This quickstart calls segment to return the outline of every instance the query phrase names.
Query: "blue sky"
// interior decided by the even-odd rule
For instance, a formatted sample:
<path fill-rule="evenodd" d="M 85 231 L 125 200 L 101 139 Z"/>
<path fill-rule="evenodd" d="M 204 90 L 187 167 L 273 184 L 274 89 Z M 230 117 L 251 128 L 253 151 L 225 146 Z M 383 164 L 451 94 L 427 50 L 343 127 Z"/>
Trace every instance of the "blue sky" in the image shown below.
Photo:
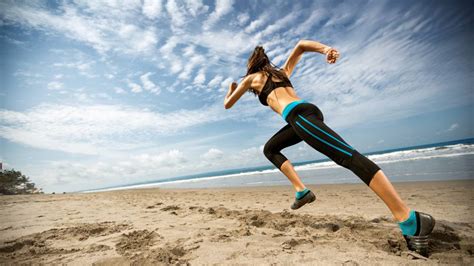
<path fill-rule="evenodd" d="M 10 1 L 0 0 L 1 85 L 0 90 L 0 159 L 6 167 L 21 170 L 46 191 L 72 191 L 139 182 L 210 171 L 271 164 L 262 153 L 264 143 L 285 124 L 281 117 L 259 103 L 252 93 L 245 94 L 231 110 L 223 109 L 223 100 L 229 83 L 245 74 L 246 60 L 256 45 L 263 45 L 274 64 L 281 66 L 299 39 L 312 39 L 337 48 L 342 56 L 336 64 L 328 65 L 321 54 L 304 54 L 291 79 L 299 96 L 315 104 L 322 110 L 326 123 L 361 153 L 391 148 L 473 137 L 473 55 L 468 43 L 473 43 L 472 2 L 466 1 L 181 1 L 164 0 L 160 1 Z M 283 151 L 292 162 L 326 158 L 303 142 Z"/>

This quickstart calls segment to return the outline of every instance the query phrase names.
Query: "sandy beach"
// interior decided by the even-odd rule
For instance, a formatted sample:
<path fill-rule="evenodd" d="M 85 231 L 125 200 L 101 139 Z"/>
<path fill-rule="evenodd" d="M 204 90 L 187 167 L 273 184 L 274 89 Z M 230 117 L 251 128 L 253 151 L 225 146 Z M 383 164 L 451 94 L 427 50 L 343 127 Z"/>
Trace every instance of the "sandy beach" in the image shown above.
<path fill-rule="evenodd" d="M 316 201 L 296 211 L 289 209 L 295 195 L 291 186 L 256 187 L 214 189 L 164 189 L 160 188 L 127 190 L 95 193 L 15 196 L 0 196 L 0 264 L 29 263 L 84 265 L 112 265 L 175 264 L 189 265 L 216 264 L 336 265 L 463 264 L 473 264 L 474 225 L 474 181 L 438 181 L 434 182 L 419 182 L 393 183 L 396 189 L 411 208 L 432 214 L 437 221 L 431 240 L 430 258 L 419 257 L 408 251 L 399 229 L 387 207 L 365 184 L 307 185 L 316 195 Z"/>

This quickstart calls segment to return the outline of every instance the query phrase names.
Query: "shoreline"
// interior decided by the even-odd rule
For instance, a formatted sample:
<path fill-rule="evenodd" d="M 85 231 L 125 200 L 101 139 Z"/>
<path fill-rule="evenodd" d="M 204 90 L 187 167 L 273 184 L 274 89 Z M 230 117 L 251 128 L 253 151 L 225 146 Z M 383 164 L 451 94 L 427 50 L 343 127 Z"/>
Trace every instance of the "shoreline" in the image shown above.
<path fill-rule="evenodd" d="M 253 190 L 263 188 L 261 189 L 272 188 L 279 189 L 288 187 L 293 188 L 290 182 L 288 179 L 288 183 L 284 185 L 260 185 L 238 186 L 233 186 L 211 187 L 188 188 L 162 187 L 157 186 L 153 187 L 124 188 L 123 189 L 119 188 L 111 190 L 97 191 L 88 191 L 70 192 L 66 192 L 66 194 L 85 194 L 102 193 L 122 191 L 135 190 L 151 190 L 155 189 L 168 190 L 175 190 L 179 191 L 184 190 L 194 191 L 205 190 L 238 190 L 247 188 Z M 451 180 L 425 180 L 403 181 L 389 181 L 393 184 L 402 184 L 400 185 L 422 182 L 420 183 L 443 182 L 474 182 L 474 179 L 455 179 Z M 363 184 L 361 180 L 360 182 L 348 183 L 332 183 L 312 184 L 306 183 L 307 186 L 315 187 L 316 186 L 335 186 L 358 185 Z M 45 193 L 45 195 L 49 195 L 52 193 Z M 57 193 L 54 195 L 59 195 L 63 193 Z"/>
<path fill-rule="evenodd" d="M 276 189 L 292 187 L 291 182 L 290 184 L 289 180 L 287 185 L 265 185 L 257 186 L 259 185 L 251 186 L 220 187 L 204 188 L 163 188 L 159 187 L 145 188 L 128 188 L 123 190 L 137 190 L 144 189 L 142 190 L 154 189 L 171 190 L 169 191 L 176 190 L 187 190 L 191 191 L 196 190 L 234 190 L 249 189 L 253 190 L 264 189 Z M 440 183 L 445 182 L 449 183 L 454 182 L 468 182 L 466 183 L 474 182 L 474 179 L 457 179 L 455 180 L 426 180 L 404 181 L 391 181 L 392 184 L 408 185 L 414 183 Z M 328 187 L 339 186 L 350 186 L 354 185 L 355 186 L 364 185 L 367 187 L 362 181 L 355 183 L 338 183 L 316 184 L 307 184 L 307 186 L 313 186 L 311 187 L 320 186 Z M 99 192 L 86 192 L 89 193 L 94 193 L 109 192 L 107 191 L 103 191 Z M 87 193 L 85 192 L 76 192 L 79 193 Z"/>
<path fill-rule="evenodd" d="M 434 230 L 430 257 L 426 260 L 413 257 L 407 250 L 399 229 L 387 207 L 377 195 L 363 183 L 306 185 L 316 194 L 316 201 L 297 210 L 291 210 L 290 206 L 294 198 L 294 188 L 290 185 L 182 189 L 178 188 L 142 188 L 100 192 L 82 193 L 0 196 L 0 260 L 6 263 L 42 263 L 94 265 L 175 263 L 190 264 L 300 264 L 311 265 L 316 261 L 322 264 L 341 264 L 351 262 L 362 264 L 393 264 L 420 263 L 434 265 L 445 263 L 469 264 L 474 262 L 472 253 L 474 244 L 474 180 L 457 180 L 453 181 L 427 181 L 393 182 L 394 187 L 409 207 L 432 214 L 437 222 Z"/>

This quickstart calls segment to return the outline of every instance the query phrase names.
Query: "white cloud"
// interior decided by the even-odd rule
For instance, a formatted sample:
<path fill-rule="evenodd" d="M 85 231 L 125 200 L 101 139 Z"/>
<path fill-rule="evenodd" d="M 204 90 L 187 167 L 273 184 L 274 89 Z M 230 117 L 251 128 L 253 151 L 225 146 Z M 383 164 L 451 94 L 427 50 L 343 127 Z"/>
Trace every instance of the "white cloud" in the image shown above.
<path fill-rule="evenodd" d="M 296 11 L 291 12 L 283 17 L 283 18 L 276 20 L 274 24 L 268 26 L 262 31 L 257 34 L 257 36 L 267 36 L 274 33 L 279 30 L 289 26 L 290 22 L 291 23 L 300 17 L 301 13 L 302 12 L 298 10 Z"/>
<path fill-rule="evenodd" d="M 216 75 L 208 84 L 208 87 L 218 87 L 218 89 L 220 85 L 223 79 L 224 78 L 220 75 Z"/>
<path fill-rule="evenodd" d="M 242 105 L 233 112 L 227 112 L 223 109 L 222 102 L 212 105 L 190 110 L 182 109 L 171 112 L 163 113 L 154 112 L 134 107 L 117 105 L 80 105 L 76 106 L 66 105 L 43 104 L 22 112 L 0 109 L 0 136 L 11 141 L 42 149 L 57 150 L 71 153 L 88 154 L 132 149 L 149 145 L 151 135 L 154 141 L 157 136 L 167 136 L 182 133 L 186 129 L 197 126 L 229 119 L 246 119 L 254 117 L 255 108 Z"/>
<path fill-rule="evenodd" d="M 157 95 L 159 95 L 161 91 L 160 87 L 158 86 L 149 79 L 149 78 L 152 74 L 153 73 L 149 72 L 139 77 L 143 85 L 143 87 L 145 90 Z M 132 90 L 133 92 L 133 89 Z"/>
<path fill-rule="evenodd" d="M 180 40 L 178 37 L 173 35 L 167 39 L 164 45 L 159 50 L 163 59 L 167 59 L 169 64 L 170 64 L 170 71 L 173 75 L 177 73 L 183 69 L 183 64 L 180 57 L 174 55 L 173 51 L 176 47 L 179 44 Z"/>
<path fill-rule="evenodd" d="M 13 76 L 17 77 L 18 76 L 30 78 L 34 78 L 36 79 L 44 77 L 42 74 L 36 73 L 32 73 L 28 71 L 20 70 L 15 72 L 14 72 Z"/>
<path fill-rule="evenodd" d="M 436 132 L 436 135 L 444 134 L 455 130 L 459 127 L 459 124 L 458 123 L 454 123 L 452 124 L 447 128 L 442 129 Z"/>
<path fill-rule="evenodd" d="M 303 23 L 302 23 L 295 29 L 295 33 L 296 35 L 300 35 L 305 33 L 311 30 L 311 28 L 319 23 L 324 19 L 328 17 L 329 14 L 323 9 L 322 8 L 318 8 L 313 10 L 309 17 L 305 19 Z"/>
<path fill-rule="evenodd" d="M 186 0 L 186 5 L 189 12 L 194 17 L 200 14 L 207 12 L 207 11 L 209 8 L 208 6 L 203 4 L 202 1 L 203 0 Z"/>
<path fill-rule="evenodd" d="M 140 15 L 140 12 L 142 8 L 142 0 L 123 0 L 119 1 L 115 0 L 98 0 L 94 1 L 82 0 L 73 0 L 74 4 L 79 8 L 89 13 L 93 14 L 99 17 L 110 17 L 115 18 L 119 17 L 124 18 L 130 18 L 136 15 Z"/>
<path fill-rule="evenodd" d="M 215 4 L 215 8 L 213 12 L 209 15 L 208 19 L 204 22 L 203 29 L 207 30 L 211 27 L 223 16 L 231 12 L 234 1 L 232 0 L 216 0 Z"/>
<path fill-rule="evenodd" d="M 256 165 L 267 164 L 269 163 L 266 157 L 264 156 L 263 151 L 263 145 L 259 145 L 261 146 L 257 146 L 244 149 L 229 156 L 230 157 L 229 161 L 236 163 L 241 166 L 246 165 Z M 232 167 L 236 167 L 235 165 Z M 228 166 L 231 167 L 233 166 Z"/>
<path fill-rule="evenodd" d="M 244 31 L 249 34 L 254 32 L 255 31 L 260 27 L 266 24 L 270 17 L 268 13 L 263 13 L 262 15 L 255 20 L 254 20 L 246 27 Z"/>
<path fill-rule="evenodd" d="M 185 162 L 187 162 L 182 152 L 176 149 L 173 149 L 167 152 L 161 153 L 156 155 L 144 154 L 137 155 L 132 157 L 132 161 L 137 163 L 140 165 L 148 167 L 154 164 L 154 168 L 170 167 L 176 167 Z"/>
<path fill-rule="evenodd" d="M 227 92 L 228 89 L 230 84 L 234 81 L 236 81 L 233 78 L 229 77 L 228 78 L 222 81 L 220 85 L 220 88 L 217 90 L 220 92 Z"/>
<path fill-rule="evenodd" d="M 189 57 L 197 55 L 196 54 L 196 49 L 195 45 L 190 45 L 186 46 L 183 50 L 183 54 L 185 57 Z"/>
<path fill-rule="evenodd" d="M 154 28 L 143 29 L 131 24 L 123 24 L 119 26 L 117 32 L 121 40 L 127 40 L 120 49 L 123 49 L 127 51 L 131 51 L 131 53 L 138 52 L 143 52 L 152 51 L 155 47 L 158 41 L 156 33 Z"/>
<path fill-rule="evenodd" d="M 142 92 L 142 87 L 138 84 L 131 82 L 129 82 L 128 85 L 131 89 L 131 91 L 135 93 L 139 93 Z"/>
<path fill-rule="evenodd" d="M 227 57 L 226 60 L 231 60 L 245 53 L 246 54 L 258 44 L 259 39 L 255 38 L 254 37 L 243 32 L 233 32 L 225 30 L 210 32 L 206 31 L 201 34 L 192 36 L 193 42 L 205 47 L 221 57 L 224 55 Z M 242 62 L 240 59 L 238 62 Z M 220 45 L 215 45 L 217 43 Z"/>
<path fill-rule="evenodd" d="M 125 18 L 129 17 L 130 11 L 136 9 L 139 2 L 123 5 L 116 5 L 106 2 L 95 4 L 89 1 L 83 2 L 79 0 L 80 6 L 86 7 L 88 12 L 83 12 L 76 5 L 65 3 L 61 6 L 61 12 L 50 12 L 43 8 L 35 6 L 34 3 L 0 3 L 0 12 L 5 21 L 16 23 L 48 32 L 57 32 L 63 34 L 71 39 L 79 41 L 91 46 L 101 53 L 109 51 L 117 51 L 122 53 L 137 54 L 150 52 L 158 40 L 154 29 L 148 28 L 141 28 L 133 24 L 133 20 L 126 22 L 122 19 L 118 19 L 114 14 Z"/>
<path fill-rule="evenodd" d="M 160 0 L 144 0 L 142 10 L 143 14 L 150 19 L 156 19 L 160 14 L 162 10 L 162 1 Z"/>
<path fill-rule="evenodd" d="M 64 160 L 47 162 L 39 169 L 34 169 L 35 182 L 40 186 L 46 186 L 49 191 L 60 190 L 67 186 L 69 191 L 74 190 L 88 189 L 107 186 L 114 184 L 119 184 L 136 182 L 137 179 L 144 180 L 154 180 L 167 177 L 182 172 L 188 164 L 184 153 L 176 148 L 158 153 L 142 153 L 116 158 L 112 160 L 104 158 L 91 162 L 86 162 L 70 161 Z"/>
<path fill-rule="evenodd" d="M 197 54 L 194 55 L 189 57 L 187 62 L 184 68 L 178 76 L 179 79 L 183 80 L 187 80 L 189 79 L 194 68 L 199 67 L 197 66 L 204 67 L 204 63 L 206 63 L 206 59 L 203 55 Z"/>
<path fill-rule="evenodd" d="M 123 89 L 119 87 L 115 87 L 114 90 L 117 94 L 126 94 L 126 91 Z"/>
<path fill-rule="evenodd" d="M 456 123 L 453 124 L 449 127 L 447 131 L 452 131 L 459 127 L 460 126 Z"/>
<path fill-rule="evenodd" d="M 73 62 L 53 63 L 54 68 L 55 67 L 62 68 L 67 68 L 74 69 L 78 71 L 77 73 L 84 76 L 92 78 L 94 77 L 98 77 L 98 75 L 92 73 L 92 66 L 96 64 L 96 62 L 92 60 L 79 59 L 75 58 L 71 60 L 78 60 Z"/>
<path fill-rule="evenodd" d="M 166 9 L 171 19 L 172 30 L 173 29 L 174 30 L 178 29 L 186 24 L 186 15 L 182 6 L 178 6 L 177 2 L 174 0 L 168 0 L 166 5 Z"/>
<path fill-rule="evenodd" d="M 223 158 L 224 153 L 220 150 L 215 148 L 212 148 L 207 151 L 207 152 L 200 156 L 205 160 L 217 160 Z"/>
<path fill-rule="evenodd" d="M 56 81 L 51 81 L 53 82 L 49 82 L 47 86 L 49 90 L 58 90 L 62 89 L 64 84 L 60 82 Z"/>
<path fill-rule="evenodd" d="M 237 16 L 238 25 L 239 24 L 241 26 L 245 25 L 248 21 L 249 21 L 250 17 L 247 13 L 242 13 Z"/>
<path fill-rule="evenodd" d="M 196 85 L 201 85 L 205 82 L 206 78 L 205 74 L 203 70 L 200 70 L 198 74 L 196 76 L 193 82 Z"/>

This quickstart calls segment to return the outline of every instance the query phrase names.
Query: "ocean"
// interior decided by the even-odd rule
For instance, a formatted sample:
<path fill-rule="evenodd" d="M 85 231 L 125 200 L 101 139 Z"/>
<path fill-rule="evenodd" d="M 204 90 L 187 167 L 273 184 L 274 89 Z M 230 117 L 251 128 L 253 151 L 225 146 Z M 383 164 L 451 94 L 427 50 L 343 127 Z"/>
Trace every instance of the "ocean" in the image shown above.
<path fill-rule="evenodd" d="M 362 153 L 380 166 L 391 182 L 414 181 L 459 180 L 474 179 L 474 138 L 400 148 L 367 153 Z M 205 188 L 286 185 L 291 186 L 290 181 L 277 169 L 273 165 L 267 166 L 235 169 L 169 178 L 156 181 L 90 190 L 81 192 L 93 192 L 125 189 L 158 187 L 165 188 Z M 293 163 L 298 174 L 305 184 L 363 183 L 356 175 L 349 170 L 338 165 L 328 159 L 321 160 Z"/>

